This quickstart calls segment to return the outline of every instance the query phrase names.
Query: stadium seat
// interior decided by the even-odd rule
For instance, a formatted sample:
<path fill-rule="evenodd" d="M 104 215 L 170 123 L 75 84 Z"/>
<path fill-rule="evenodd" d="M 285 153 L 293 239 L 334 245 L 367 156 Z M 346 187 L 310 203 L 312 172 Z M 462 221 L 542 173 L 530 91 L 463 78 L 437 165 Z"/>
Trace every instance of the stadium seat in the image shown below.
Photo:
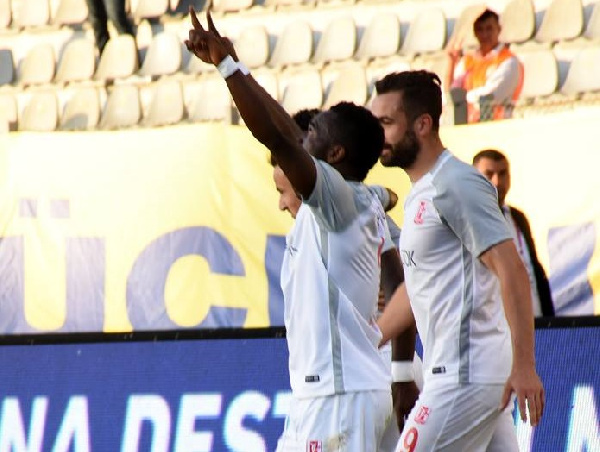
<path fill-rule="evenodd" d="M 14 72 L 14 66 L 12 52 L 10 49 L 0 49 L 0 86 L 9 84 L 13 82 Z"/>
<path fill-rule="evenodd" d="M 0 92 L 0 122 L 4 122 L 8 127 L 8 131 L 13 131 L 17 130 L 18 116 L 18 111 L 17 102 L 14 96 L 9 92 Z"/>
<path fill-rule="evenodd" d="M 549 96 L 555 92 L 558 84 L 558 71 L 557 62 L 553 52 L 549 49 L 531 49 L 531 50 L 518 52 L 517 56 L 522 63 L 524 68 L 524 82 L 520 98 L 524 101 L 538 97 Z"/>
<path fill-rule="evenodd" d="M 55 82 L 62 83 L 67 83 L 91 80 L 94 74 L 95 66 L 95 49 L 93 40 L 83 38 L 79 38 L 67 43 L 64 48 L 60 59 L 58 65 L 55 78 Z"/>
<path fill-rule="evenodd" d="M 228 89 L 220 76 L 213 76 L 209 75 L 204 77 L 199 81 L 189 82 L 185 84 L 184 88 L 189 120 L 196 122 L 219 121 L 232 124 L 233 103 Z"/>
<path fill-rule="evenodd" d="M 18 84 L 23 86 L 36 85 L 48 83 L 54 78 L 56 67 L 56 61 L 53 47 L 47 43 L 41 43 L 32 48 L 20 63 L 18 71 Z"/>
<path fill-rule="evenodd" d="M 474 35 L 473 26 L 474 22 L 481 13 L 486 9 L 486 5 L 482 3 L 477 3 L 466 7 L 462 10 L 455 22 L 449 42 L 458 42 L 462 43 L 462 47 L 475 47 L 479 45 Z"/>
<path fill-rule="evenodd" d="M 182 61 L 182 44 L 178 37 L 173 33 L 163 32 L 156 35 L 153 39 L 148 49 L 142 66 L 138 75 L 145 76 L 156 77 L 164 75 L 170 75 L 175 73 L 180 69 Z"/>
<path fill-rule="evenodd" d="M 397 53 L 401 42 L 401 32 L 399 20 L 396 14 L 389 12 L 377 14 L 370 22 L 365 29 L 361 39 L 356 53 L 355 58 L 361 60 L 368 60 L 378 58 L 389 57 Z"/>
<path fill-rule="evenodd" d="M 426 70 L 434 73 L 438 75 L 442 83 L 445 83 L 448 67 L 447 56 L 445 52 L 438 52 L 434 54 L 423 55 L 418 57 L 411 63 L 412 69 L 421 70 Z"/>
<path fill-rule="evenodd" d="M 530 39 L 535 31 L 535 11 L 534 6 L 531 0 L 512 0 L 506 4 L 501 16 L 501 24 L 502 28 L 499 41 L 507 43 L 521 43 Z"/>
<path fill-rule="evenodd" d="M 583 10 L 581 0 L 552 0 L 544 15 L 540 26 L 535 36 L 535 41 L 543 43 L 548 42 L 548 43 L 571 39 L 575 38 L 581 35 L 583 28 Z"/>
<path fill-rule="evenodd" d="M 61 0 L 53 20 L 53 24 L 61 26 L 64 25 L 77 25 L 82 24 L 87 20 L 88 12 L 87 4 L 85 0 Z"/>
<path fill-rule="evenodd" d="M 253 0 L 213 0 L 213 11 L 220 13 L 237 12 L 248 9 L 253 5 Z"/>
<path fill-rule="evenodd" d="M 290 65 L 308 63 L 313 53 L 314 39 L 312 28 L 306 21 L 298 20 L 287 25 L 277 39 L 276 44 L 268 64 L 272 67 L 284 67 Z"/>
<path fill-rule="evenodd" d="M 18 125 L 18 129 L 22 131 L 30 131 L 47 132 L 56 130 L 58 116 L 58 105 L 55 93 L 51 91 L 34 92 L 29 101 L 24 108 L 23 113 Z"/>
<path fill-rule="evenodd" d="M 19 5 L 19 8 L 16 15 L 14 13 L 16 25 L 20 27 L 37 27 L 46 25 L 49 23 L 50 15 L 50 7 L 49 0 L 22 0 Z"/>
<path fill-rule="evenodd" d="M 592 40 L 600 40 L 600 2 L 596 2 L 594 6 L 585 31 L 584 34 L 585 38 Z"/>
<path fill-rule="evenodd" d="M 100 115 L 100 102 L 99 93 L 97 89 L 93 87 L 83 87 L 76 90 L 72 97 L 68 101 L 65 106 L 61 119 L 59 130 L 84 130 L 94 128 L 98 123 Z"/>
<path fill-rule="evenodd" d="M 0 29 L 4 29 L 9 27 L 11 23 L 12 19 L 12 15 L 11 0 L 0 0 Z"/>
<path fill-rule="evenodd" d="M 386 75 L 393 72 L 403 72 L 411 69 L 410 61 L 406 58 L 401 56 L 380 61 L 376 60 L 372 62 L 367 66 L 366 71 L 368 90 L 369 94 L 373 91 L 374 83 L 382 78 Z"/>
<path fill-rule="evenodd" d="M 106 45 L 101 57 L 95 74 L 94 79 L 105 82 L 116 79 L 129 77 L 134 73 L 138 66 L 138 61 L 136 44 L 134 38 L 128 34 L 123 34 L 110 39 Z"/>
<path fill-rule="evenodd" d="M 107 102 L 100 120 L 100 128 L 106 130 L 135 126 L 139 122 L 141 115 L 141 109 L 140 105 L 139 92 L 137 87 L 132 85 L 120 85 L 114 87 L 108 96 Z"/>
<path fill-rule="evenodd" d="M 155 84 L 153 94 L 148 113 L 143 121 L 143 125 L 149 127 L 161 126 L 173 124 L 180 122 L 184 115 L 184 108 L 183 93 L 181 85 L 179 81 L 171 79 L 172 80 L 163 80 Z"/>
<path fill-rule="evenodd" d="M 215 72 L 216 70 L 215 65 L 205 63 L 201 60 L 193 55 L 189 54 L 186 48 L 186 54 L 187 62 L 184 66 L 183 71 L 184 74 L 196 76 L 201 74 Z"/>
<path fill-rule="evenodd" d="M 367 82 L 365 68 L 361 65 L 357 63 L 341 66 L 337 69 L 338 75 L 336 79 L 331 83 L 326 91 L 326 97 L 323 108 L 328 108 L 340 102 L 345 101 L 352 102 L 358 105 L 365 105 L 367 98 Z"/>
<path fill-rule="evenodd" d="M 240 60 L 250 69 L 256 68 L 265 65 L 269 57 L 269 52 L 270 48 L 269 41 L 269 37 L 266 28 L 262 25 L 255 25 L 244 28 L 234 43 L 237 54 Z"/>
<path fill-rule="evenodd" d="M 257 69 L 252 72 L 254 78 L 260 86 L 261 85 L 270 96 L 279 101 L 279 95 L 278 80 L 277 73 L 274 71 L 266 69 Z"/>
<path fill-rule="evenodd" d="M 272 8 L 274 7 L 280 10 L 285 9 L 290 9 L 308 7 L 314 7 L 316 0 L 265 0 L 264 5 L 268 8 Z"/>
<path fill-rule="evenodd" d="M 137 6 L 133 14 L 136 19 L 151 19 L 158 18 L 162 16 L 166 13 L 169 8 L 169 0 L 138 0 Z"/>
<path fill-rule="evenodd" d="M 441 50 L 445 44 L 447 29 L 446 18 L 442 10 L 438 8 L 429 8 L 419 11 L 410 23 L 409 27 L 400 51 L 401 55 L 412 56 L 417 54 L 433 52 Z"/>
<path fill-rule="evenodd" d="M 318 64 L 323 64 L 350 59 L 353 56 L 356 49 L 357 33 L 355 22 L 351 16 L 344 16 L 332 20 L 326 27 L 316 47 L 313 63 Z"/>
<path fill-rule="evenodd" d="M 600 91 L 600 45 L 596 45 L 582 48 L 577 54 L 571 63 L 565 81 L 559 91 L 565 95 L 575 95 L 587 92 L 591 92 Z"/>
<path fill-rule="evenodd" d="M 280 79 L 280 94 L 281 104 L 288 113 L 292 114 L 302 109 L 309 108 L 321 108 L 323 101 L 323 94 L 321 76 L 318 70 L 314 69 L 303 69 L 305 70 L 292 72 L 288 71 L 281 74 Z"/>

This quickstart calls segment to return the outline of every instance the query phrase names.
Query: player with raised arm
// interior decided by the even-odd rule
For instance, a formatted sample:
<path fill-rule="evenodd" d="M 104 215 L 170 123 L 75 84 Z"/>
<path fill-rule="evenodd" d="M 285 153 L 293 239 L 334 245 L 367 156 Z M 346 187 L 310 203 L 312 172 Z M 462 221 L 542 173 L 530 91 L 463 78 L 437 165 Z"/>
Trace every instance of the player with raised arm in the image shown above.
<path fill-rule="evenodd" d="M 383 145 L 383 131 L 376 118 L 367 109 L 348 103 L 341 103 L 315 117 L 305 138 L 294 121 L 275 100 L 270 97 L 236 59 L 230 43 L 220 36 L 208 14 L 208 29 L 203 28 L 191 9 L 192 28 L 186 43 L 188 49 L 205 62 L 214 64 L 224 78 L 245 123 L 256 139 L 266 146 L 302 200 L 293 228 L 286 238 L 286 249 L 282 266 L 281 281 L 284 294 L 284 318 L 287 334 L 292 402 L 284 431 L 278 445 L 278 451 L 334 450 L 341 447 L 354 451 L 376 451 L 391 415 L 390 370 L 378 349 L 381 336 L 375 321 L 377 295 L 380 279 L 379 259 L 382 253 L 392 246 L 380 201 L 362 182 L 378 158 Z M 396 256 L 397 268 L 402 268 Z"/>

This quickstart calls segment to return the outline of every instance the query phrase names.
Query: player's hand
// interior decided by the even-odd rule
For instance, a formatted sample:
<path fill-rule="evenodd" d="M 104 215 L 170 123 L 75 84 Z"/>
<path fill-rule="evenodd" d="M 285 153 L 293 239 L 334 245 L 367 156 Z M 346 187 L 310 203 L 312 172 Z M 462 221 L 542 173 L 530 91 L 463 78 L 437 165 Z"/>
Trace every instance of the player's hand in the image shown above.
<path fill-rule="evenodd" d="M 463 38 L 460 38 L 449 41 L 446 47 L 446 52 L 450 59 L 454 62 L 456 62 L 463 56 L 462 45 Z"/>
<path fill-rule="evenodd" d="M 407 418 L 415 404 L 419 395 L 419 390 L 414 381 L 409 382 L 398 382 L 392 383 L 392 392 L 393 408 L 396 415 L 399 430 L 401 433 L 404 427 L 405 418 Z"/>
<path fill-rule="evenodd" d="M 541 419 L 543 413 L 545 401 L 545 395 L 542 383 L 534 368 L 522 369 L 515 369 L 514 366 L 512 372 L 505 386 L 504 393 L 501 402 L 500 410 L 504 410 L 510 401 L 512 392 L 515 392 L 521 416 L 523 422 L 527 422 L 527 407 L 529 410 L 529 421 L 531 426 L 536 426 Z"/>
<path fill-rule="evenodd" d="M 189 12 L 193 28 L 189 32 L 189 39 L 184 42 L 189 51 L 193 53 L 204 62 L 210 64 L 217 65 L 227 56 L 231 54 L 231 50 L 233 50 L 233 46 L 230 41 L 226 38 L 221 37 L 215 26 L 209 11 L 207 13 L 208 30 L 207 30 L 200 24 L 195 11 L 190 5 Z M 232 56 L 235 56 L 235 51 Z"/>

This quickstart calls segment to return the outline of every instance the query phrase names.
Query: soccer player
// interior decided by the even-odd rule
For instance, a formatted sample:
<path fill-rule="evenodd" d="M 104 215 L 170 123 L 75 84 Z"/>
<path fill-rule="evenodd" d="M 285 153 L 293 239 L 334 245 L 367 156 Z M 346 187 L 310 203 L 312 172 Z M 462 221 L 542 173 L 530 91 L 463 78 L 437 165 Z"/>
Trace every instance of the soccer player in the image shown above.
<path fill-rule="evenodd" d="M 531 425 L 536 425 L 542 416 L 545 393 L 535 369 L 533 320 L 528 277 L 498 205 L 495 189 L 475 168 L 455 158 L 442 144 L 438 131 L 442 106 L 440 81 L 437 75 L 426 71 L 408 71 L 388 75 L 376 83 L 377 94 L 372 103 L 372 111 L 384 127 L 386 140 L 380 161 L 387 166 L 400 166 L 408 175 L 413 185 L 406 199 L 400 247 L 406 283 L 398 289 L 379 321 L 385 340 L 412 323 L 413 315 L 424 347 L 424 388 L 405 425 L 397 451 L 517 451 L 518 447 L 509 405 L 511 393 L 515 392 L 523 421 L 528 411 Z"/>
<path fill-rule="evenodd" d="M 292 118 L 260 86 L 237 60 L 229 41 L 220 36 L 208 14 L 208 31 L 201 26 L 194 12 L 190 9 L 193 27 L 186 42 L 188 49 L 205 62 L 214 64 L 224 78 L 245 123 L 256 139 L 266 146 L 302 201 L 296 215 L 294 227 L 287 237 L 281 276 L 285 307 L 284 314 L 289 352 L 289 370 L 293 397 L 283 434 L 278 445 L 278 451 L 331 450 L 343 446 L 352 451 L 376 451 L 392 411 L 390 389 L 389 366 L 377 349 L 381 336 L 375 321 L 377 295 L 380 279 L 379 258 L 391 243 L 381 203 L 362 182 L 378 158 L 384 142 L 383 131 L 377 120 L 367 109 L 348 103 L 341 103 L 315 117 L 305 138 Z M 397 268 L 402 268 L 396 256 Z"/>

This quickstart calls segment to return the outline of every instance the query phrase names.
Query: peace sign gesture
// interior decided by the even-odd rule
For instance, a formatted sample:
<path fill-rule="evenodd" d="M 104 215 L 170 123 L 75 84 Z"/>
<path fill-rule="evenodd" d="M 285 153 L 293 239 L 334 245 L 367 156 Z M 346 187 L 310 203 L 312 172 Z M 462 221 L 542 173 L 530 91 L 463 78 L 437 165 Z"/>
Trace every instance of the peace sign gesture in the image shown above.
<path fill-rule="evenodd" d="M 210 11 L 207 11 L 207 19 L 208 25 L 207 30 L 203 27 L 198 19 L 194 8 L 190 6 L 189 13 L 193 28 L 189 30 L 189 39 L 184 42 L 189 51 L 206 63 L 217 65 L 226 57 L 230 55 L 237 61 L 237 57 L 230 40 L 221 36 L 215 26 L 211 16 Z"/>

